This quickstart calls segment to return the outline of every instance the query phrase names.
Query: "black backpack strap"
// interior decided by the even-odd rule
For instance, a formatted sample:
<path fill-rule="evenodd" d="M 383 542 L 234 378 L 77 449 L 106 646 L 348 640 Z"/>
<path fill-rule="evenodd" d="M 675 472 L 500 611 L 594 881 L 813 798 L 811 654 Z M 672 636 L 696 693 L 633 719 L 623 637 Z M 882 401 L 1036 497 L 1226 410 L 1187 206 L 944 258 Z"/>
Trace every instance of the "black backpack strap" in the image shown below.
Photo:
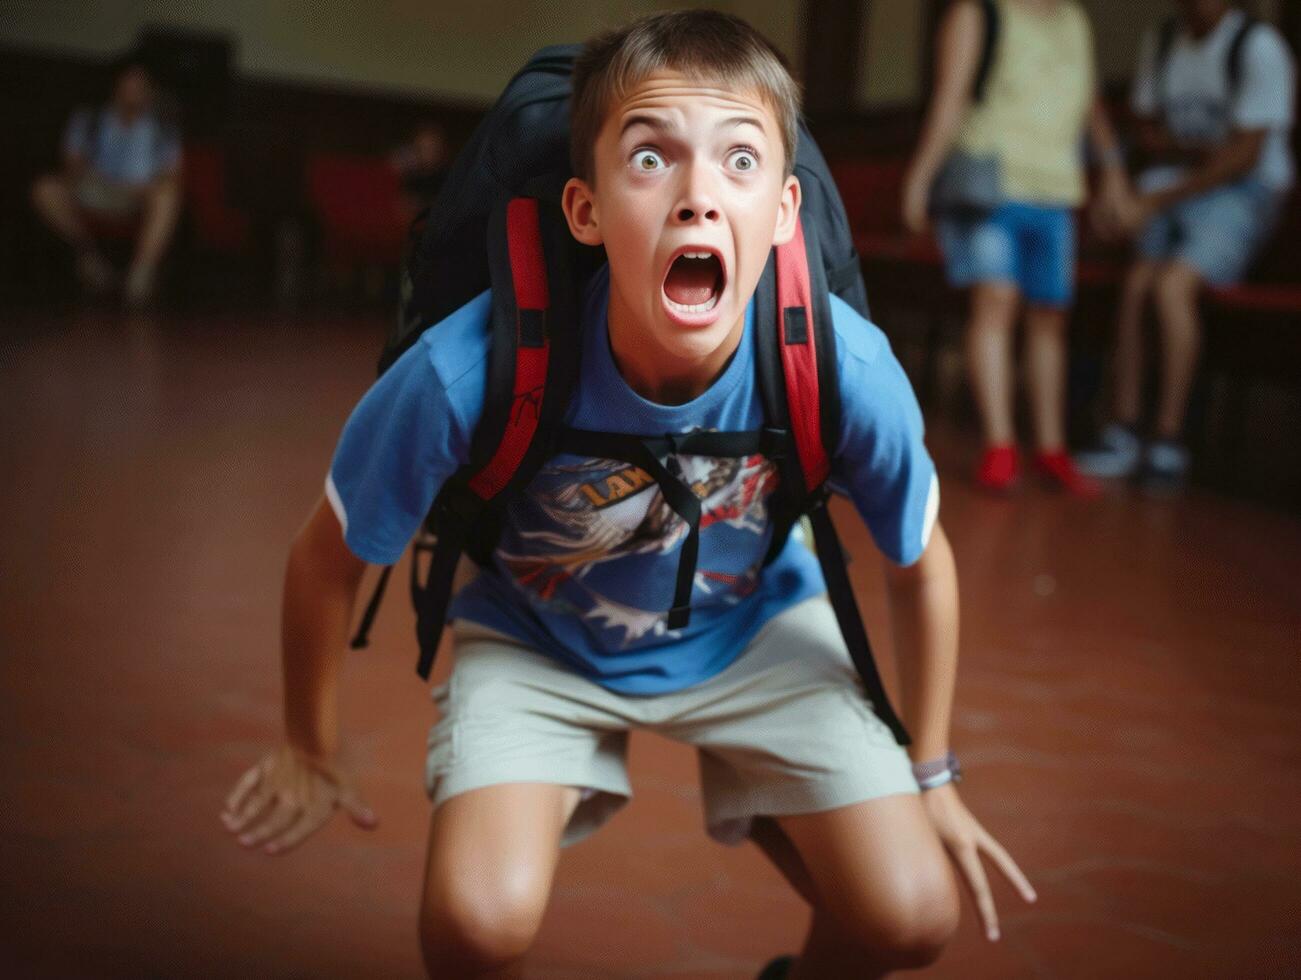
<path fill-rule="evenodd" d="M 1169 58 L 1180 29 L 1180 22 L 1178 16 L 1171 16 L 1163 21 L 1158 30 L 1155 55 L 1153 63 L 1153 81 L 1158 109 L 1162 110 L 1167 103 L 1167 69 Z"/>
<path fill-rule="evenodd" d="M 1236 101 L 1243 74 L 1243 62 L 1245 45 L 1251 32 L 1259 22 L 1249 14 L 1244 14 L 1242 21 L 1230 44 L 1226 59 L 1226 73 L 1231 101 Z"/>
<path fill-rule="evenodd" d="M 997 49 L 1001 31 L 1001 19 L 996 0 L 979 0 L 983 18 L 982 46 L 980 58 L 972 87 L 972 100 L 976 103 L 982 102 L 984 98 L 997 53 Z"/>
<path fill-rule="evenodd" d="M 369 634 L 388 584 L 393 566 L 388 565 L 383 568 L 374 590 L 361 619 L 357 630 L 350 644 L 352 649 L 362 649 L 369 646 Z"/>
<path fill-rule="evenodd" d="M 757 314 L 775 313 L 777 329 L 763 331 L 767 336 L 758 346 L 761 396 L 771 424 L 790 426 L 794 448 L 782 461 L 780 500 L 774 504 L 774 537 L 766 560 L 771 561 L 781 550 L 792 525 L 801 512 L 809 515 L 829 598 L 850 655 L 875 710 L 900 745 L 910 745 L 910 737 L 889 700 L 872 655 L 870 643 L 851 584 L 843 553 L 827 504 L 827 480 L 840 433 L 840 402 L 831 311 L 816 238 L 812 231 L 799 228 L 789 244 L 778 247 L 757 291 Z"/>
<path fill-rule="evenodd" d="M 677 455 L 699 455 L 719 457 L 746 457 L 757 453 L 778 460 L 785 452 L 786 432 L 766 428 L 753 431 L 701 431 L 652 437 L 564 428 L 555 435 L 555 451 L 582 456 L 623 461 L 642 468 L 658 485 L 666 503 L 687 524 L 688 532 L 680 553 L 672 607 L 668 610 L 667 625 L 669 629 L 680 629 L 689 625 L 694 581 L 698 564 L 700 527 L 702 514 L 701 502 L 693 488 L 684 481 L 676 459 Z"/>

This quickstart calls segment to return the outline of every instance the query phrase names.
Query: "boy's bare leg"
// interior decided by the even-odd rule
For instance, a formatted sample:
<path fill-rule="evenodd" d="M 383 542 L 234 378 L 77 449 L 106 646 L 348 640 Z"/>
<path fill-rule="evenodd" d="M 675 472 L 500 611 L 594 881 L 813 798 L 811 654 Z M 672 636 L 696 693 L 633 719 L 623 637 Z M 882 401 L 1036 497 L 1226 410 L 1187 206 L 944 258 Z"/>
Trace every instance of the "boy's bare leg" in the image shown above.
<path fill-rule="evenodd" d="M 754 839 L 813 907 L 812 927 L 788 980 L 846 980 L 882 976 L 893 970 L 922 967 L 934 961 L 957 928 L 959 913 L 957 889 L 950 863 L 917 795 L 896 795 L 824 812 L 756 822 Z"/>
<path fill-rule="evenodd" d="M 533 943 L 545 911 L 558 858 L 562 833 L 580 798 L 579 788 L 552 784 L 522 783 L 490 786 L 455 796 L 438 807 L 432 816 L 420 920 L 420 937 L 427 973 L 442 980 L 512 980 L 520 975 L 522 959 Z"/>
<path fill-rule="evenodd" d="M 1025 365 L 1029 388 L 1037 449 L 1044 452 L 1058 452 L 1065 446 L 1066 312 L 1061 309 L 1029 305 L 1026 315 Z"/>
<path fill-rule="evenodd" d="M 966 352 L 972 389 L 980 414 L 984 438 L 986 446 L 1003 446 L 1014 442 L 1013 404 L 1012 335 L 1019 304 L 1019 291 L 1013 285 L 1002 283 L 982 283 L 972 287 L 970 320 L 966 331 Z"/>
<path fill-rule="evenodd" d="M 1116 421 L 1130 427 L 1136 426 L 1140 418 L 1144 361 L 1143 328 L 1143 316 L 1159 267 L 1157 262 L 1141 259 L 1134 262 L 1127 273 L 1122 287 L 1117 320 L 1114 362 L 1114 412 Z"/>
<path fill-rule="evenodd" d="M 1180 438 L 1201 345 L 1201 327 L 1198 303 L 1203 278 L 1194 266 L 1175 260 L 1161 270 L 1156 280 L 1155 291 L 1162 346 L 1162 371 L 1155 433 L 1160 438 L 1176 441 Z"/>

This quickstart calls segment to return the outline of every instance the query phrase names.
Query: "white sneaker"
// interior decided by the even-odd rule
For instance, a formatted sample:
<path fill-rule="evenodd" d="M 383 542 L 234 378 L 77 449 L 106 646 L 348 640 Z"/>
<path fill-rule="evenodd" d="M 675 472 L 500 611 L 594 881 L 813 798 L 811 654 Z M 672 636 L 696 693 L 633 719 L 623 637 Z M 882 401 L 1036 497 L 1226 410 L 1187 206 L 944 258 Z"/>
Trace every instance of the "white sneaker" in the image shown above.
<path fill-rule="evenodd" d="M 1144 454 L 1142 469 L 1142 478 L 1144 483 L 1162 487 L 1178 487 L 1185 481 L 1190 467 L 1190 454 L 1184 446 L 1169 440 L 1158 440 L 1149 445 Z"/>
<path fill-rule="evenodd" d="M 1141 440 L 1129 428 L 1112 422 L 1102 430 L 1096 447 L 1079 453 L 1074 456 L 1076 467 L 1082 472 L 1091 476 L 1105 478 L 1116 478 L 1130 476 L 1137 472 L 1143 460 L 1143 446 Z"/>

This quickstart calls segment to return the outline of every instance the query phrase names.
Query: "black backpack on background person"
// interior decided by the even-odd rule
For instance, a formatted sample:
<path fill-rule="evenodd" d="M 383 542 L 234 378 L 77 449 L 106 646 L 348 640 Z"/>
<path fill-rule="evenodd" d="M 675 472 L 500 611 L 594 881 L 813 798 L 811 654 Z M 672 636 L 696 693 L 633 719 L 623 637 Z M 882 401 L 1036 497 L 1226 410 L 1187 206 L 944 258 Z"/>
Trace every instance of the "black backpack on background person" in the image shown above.
<path fill-rule="evenodd" d="M 1168 69 L 1170 56 L 1181 28 L 1180 17 L 1172 16 L 1163 21 L 1158 31 L 1153 73 L 1159 111 L 1164 112 L 1168 103 Z M 1231 40 L 1225 55 L 1224 68 L 1230 104 L 1235 100 L 1242 80 L 1244 49 L 1249 35 L 1259 22 L 1245 11 L 1242 22 Z"/>
<path fill-rule="evenodd" d="M 427 680 L 440 641 L 457 563 L 467 553 L 481 565 L 490 564 L 508 504 L 522 492 L 548 458 L 560 452 L 623 461 L 643 469 L 687 528 L 667 624 L 671 630 L 689 624 L 702 512 L 700 499 L 678 469 L 677 455 L 743 458 L 759 454 L 776 463 L 780 483 L 769 499 L 773 537 L 763 564 L 778 557 L 794 525 L 807 514 L 834 611 L 853 661 L 877 713 L 902 745 L 910 741 L 881 684 L 828 508 L 826 481 L 840 432 L 838 377 L 828 292 L 834 292 L 866 317 L 866 292 L 842 201 L 820 152 L 801 122 L 796 168 L 803 190 L 799 233 L 791 243 L 774 249 L 755 292 L 756 364 L 766 427 L 758 431 L 669 433 L 651 438 L 566 428 L 562 419 L 578 382 L 580 354 L 579 298 L 590 275 L 604 262 L 604 249 L 582 246 L 571 237 L 560 206 L 561 191 L 571 172 L 568 145 L 570 75 L 579 45 L 544 48 L 517 74 L 457 158 L 437 199 L 413 224 L 403 268 L 398 318 L 378 363 L 382 374 L 421 334 L 488 288 L 492 293 L 491 344 L 483 415 L 471 441 L 470 461 L 442 487 L 414 546 L 410 582 L 420 648 L 419 675 Z M 363 615 L 352 646 L 363 647 L 393 566 L 387 566 Z M 421 558 L 428 553 L 428 573 L 421 582 Z"/>

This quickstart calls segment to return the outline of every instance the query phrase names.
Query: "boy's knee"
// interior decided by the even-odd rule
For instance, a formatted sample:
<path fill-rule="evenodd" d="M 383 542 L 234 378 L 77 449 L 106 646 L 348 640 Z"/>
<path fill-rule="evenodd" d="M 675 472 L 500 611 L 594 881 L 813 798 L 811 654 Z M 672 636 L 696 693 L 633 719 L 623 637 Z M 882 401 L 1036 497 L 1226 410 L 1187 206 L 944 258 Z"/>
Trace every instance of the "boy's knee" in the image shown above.
<path fill-rule="evenodd" d="M 935 962 L 958 929 L 960 915 L 959 899 L 951 875 L 934 875 L 915 879 L 892 900 L 889 913 L 866 916 L 850 926 L 848 938 L 872 962 L 879 962 L 894 969 L 920 968 Z"/>
<path fill-rule="evenodd" d="M 517 875 L 497 882 L 488 876 L 449 887 L 428 888 L 421 912 L 420 939 L 427 967 L 441 975 L 454 963 L 469 971 L 497 968 L 510 964 L 524 955 L 533 943 L 541 924 L 547 898 L 545 888 L 525 875 Z"/>

